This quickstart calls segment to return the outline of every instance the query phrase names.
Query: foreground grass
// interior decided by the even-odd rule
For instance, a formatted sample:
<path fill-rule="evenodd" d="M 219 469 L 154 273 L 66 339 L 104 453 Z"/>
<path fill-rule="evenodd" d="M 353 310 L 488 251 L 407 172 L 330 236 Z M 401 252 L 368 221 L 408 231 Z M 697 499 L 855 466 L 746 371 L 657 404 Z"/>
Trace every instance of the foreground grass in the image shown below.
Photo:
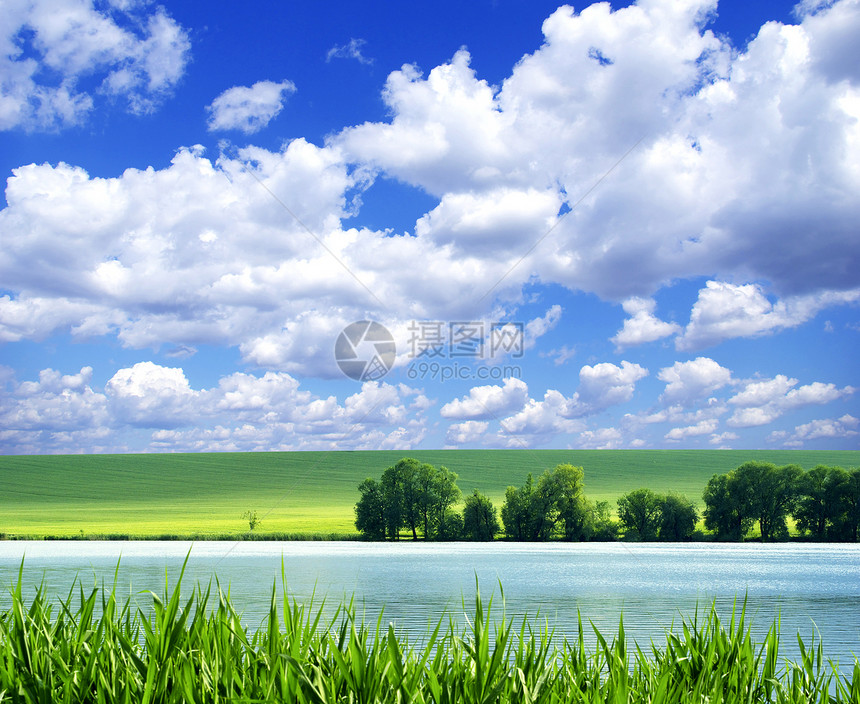
<path fill-rule="evenodd" d="M 763 459 L 779 464 L 798 463 L 807 470 L 818 464 L 853 466 L 860 464 L 860 451 L 596 450 L 423 450 L 417 451 L 235 453 L 37 456 L 0 456 L 0 533 L 10 537 L 43 537 L 229 538 L 248 533 L 248 523 L 240 518 L 246 510 L 256 510 L 263 520 L 255 532 L 274 535 L 334 535 L 342 538 L 355 535 L 353 507 L 358 498 L 357 485 L 368 476 L 376 476 L 407 454 L 435 466 L 443 465 L 460 475 L 458 484 L 466 494 L 476 488 L 501 505 L 507 485 L 522 486 L 528 471 L 536 475 L 565 461 L 585 468 L 585 493 L 590 499 L 611 501 L 634 488 L 647 487 L 657 492 L 676 491 L 698 502 L 708 479 L 715 473 L 725 473 L 747 460 Z"/>
<path fill-rule="evenodd" d="M 703 619 L 684 623 L 679 632 L 667 634 L 666 642 L 644 650 L 627 643 L 622 622 L 611 641 L 595 630 L 597 647 L 588 648 L 581 618 L 577 638 L 559 641 L 545 628 L 492 619 L 478 592 L 468 626 L 462 630 L 444 619 L 421 640 L 413 643 L 379 620 L 373 627 L 358 619 L 353 603 L 342 605 L 333 617 L 324 618 L 322 608 L 290 602 L 284 589 L 280 611 L 274 588 L 269 613 L 259 629 L 250 633 L 220 587 L 197 590 L 183 603 L 178 586 L 154 597 L 150 615 L 118 603 L 114 591 L 72 589 L 67 599 L 55 606 L 41 589 L 29 603 L 24 601 L 20 573 L 9 610 L 0 613 L 0 702 L 153 702 L 320 702 L 475 702 L 649 702 L 655 704 L 681 702 L 860 702 L 860 662 L 855 661 L 851 675 L 843 675 L 825 660 L 820 642 L 805 646 L 798 636 L 801 656 L 797 663 L 780 664 L 778 624 L 774 624 L 763 643 L 753 643 L 741 608 L 724 627 L 713 609 Z"/>

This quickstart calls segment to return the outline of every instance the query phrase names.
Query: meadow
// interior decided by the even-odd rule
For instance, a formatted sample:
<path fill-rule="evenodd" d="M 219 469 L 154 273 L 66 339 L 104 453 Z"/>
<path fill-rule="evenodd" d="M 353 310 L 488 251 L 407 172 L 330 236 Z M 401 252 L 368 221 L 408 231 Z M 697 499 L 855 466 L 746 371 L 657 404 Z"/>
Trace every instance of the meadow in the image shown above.
<path fill-rule="evenodd" d="M 634 488 L 646 487 L 659 492 L 672 490 L 686 495 L 701 507 L 701 493 L 712 474 L 727 472 L 745 461 L 758 459 L 780 464 L 797 463 L 807 470 L 818 464 L 860 466 L 860 451 L 647 450 L 420 450 L 412 451 L 228 453 L 31 456 L 0 456 L 0 534 L 6 537 L 164 537 L 231 538 L 248 533 L 248 522 L 240 517 L 246 511 L 256 511 L 262 522 L 253 533 L 261 537 L 356 537 L 353 508 L 358 498 L 357 484 L 369 475 L 374 477 L 406 455 L 434 465 L 444 465 L 459 475 L 458 484 L 465 494 L 477 488 L 500 506 L 507 485 L 521 486 L 530 471 L 536 476 L 562 462 L 585 467 L 585 494 L 591 499 L 611 501 Z"/>

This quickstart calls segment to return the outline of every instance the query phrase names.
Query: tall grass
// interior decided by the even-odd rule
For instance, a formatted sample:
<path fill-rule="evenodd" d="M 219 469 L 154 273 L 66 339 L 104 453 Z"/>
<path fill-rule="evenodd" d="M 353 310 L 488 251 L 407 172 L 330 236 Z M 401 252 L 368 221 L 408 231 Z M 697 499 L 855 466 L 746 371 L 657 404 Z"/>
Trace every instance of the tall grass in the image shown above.
<path fill-rule="evenodd" d="M 358 616 L 354 602 L 341 603 L 332 616 L 324 617 L 324 605 L 299 604 L 274 585 L 268 615 L 257 630 L 247 630 L 220 584 L 197 586 L 184 601 L 178 585 L 152 597 L 151 610 L 118 604 L 115 587 L 86 590 L 78 582 L 63 600 L 53 601 L 41 586 L 29 601 L 22 595 L 23 567 L 11 592 L 11 606 L 0 614 L 0 702 L 139 702 L 143 703 L 182 702 L 415 703 L 564 702 L 602 703 L 739 702 L 860 702 L 860 662 L 855 661 L 850 677 L 825 660 L 821 642 L 801 643 L 799 662 L 780 664 L 778 622 L 760 645 L 753 642 L 741 607 L 724 626 L 714 610 L 685 622 L 662 643 L 643 649 L 627 642 L 622 619 L 611 641 L 580 618 L 577 636 L 560 640 L 547 628 L 527 619 L 515 626 L 513 620 L 491 619 L 492 600 L 485 606 L 478 590 L 465 627 L 456 626 L 453 618 L 443 617 L 431 631 L 413 642 L 380 619 L 370 625 Z M 586 646 L 585 632 L 593 629 L 598 645 Z"/>

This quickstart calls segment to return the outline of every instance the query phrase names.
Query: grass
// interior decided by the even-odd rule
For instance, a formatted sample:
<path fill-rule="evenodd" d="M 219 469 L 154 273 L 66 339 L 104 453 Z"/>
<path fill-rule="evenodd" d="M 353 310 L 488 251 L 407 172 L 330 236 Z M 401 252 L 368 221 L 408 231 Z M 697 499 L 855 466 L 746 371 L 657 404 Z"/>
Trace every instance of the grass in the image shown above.
<path fill-rule="evenodd" d="M 623 493 L 644 486 L 657 491 L 675 490 L 701 503 L 701 494 L 711 474 L 727 472 L 747 460 L 762 459 L 782 464 L 794 462 L 808 469 L 819 463 L 854 467 L 860 463 L 860 451 L 602 450 L 423 450 L 417 451 L 158 454 L 120 455 L 0 456 L 0 535 L 37 537 L 163 537 L 233 538 L 248 532 L 248 524 L 240 518 L 245 511 L 256 510 L 263 521 L 255 532 L 275 536 L 355 536 L 353 507 L 357 499 L 357 484 L 367 476 L 379 477 L 384 469 L 406 455 L 437 465 L 444 465 L 459 474 L 459 485 L 466 494 L 476 487 L 500 505 L 507 485 L 521 486 L 528 472 L 536 474 L 565 461 L 585 467 L 585 492 L 590 499 L 613 501 Z"/>
<path fill-rule="evenodd" d="M 702 619 L 685 622 L 663 642 L 643 649 L 627 642 L 622 621 L 612 639 L 594 629 L 597 646 L 587 647 L 582 617 L 577 637 L 560 641 L 538 624 L 491 619 L 492 602 L 485 607 L 478 590 L 468 624 L 463 630 L 443 616 L 434 630 L 414 644 L 380 619 L 370 627 L 357 617 L 353 603 L 342 604 L 333 617 L 324 618 L 323 609 L 289 600 L 284 587 L 280 600 L 274 586 L 268 616 L 255 631 L 248 630 L 220 586 L 197 589 L 184 601 L 178 585 L 153 599 L 148 613 L 118 603 L 114 591 L 74 589 L 56 606 L 41 588 L 28 604 L 22 595 L 22 567 L 9 609 L 0 613 L 0 701 L 26 704 L 96 702 L 160 703 L 205 702 L 387 703 L 600 702 L 670 704 L 684 702 L 776 702 L 788 704 L 860 701 L 860 662 L 856 661 L 849 676 L 824 659 L 821 641 L 806 646 L 798 636 L 801 656 L 796 664 L 779 661 L 779 628 L 776 622 L 762 643 L 753 643 L 742 608 L 725 627 L 713 609 Z"/>

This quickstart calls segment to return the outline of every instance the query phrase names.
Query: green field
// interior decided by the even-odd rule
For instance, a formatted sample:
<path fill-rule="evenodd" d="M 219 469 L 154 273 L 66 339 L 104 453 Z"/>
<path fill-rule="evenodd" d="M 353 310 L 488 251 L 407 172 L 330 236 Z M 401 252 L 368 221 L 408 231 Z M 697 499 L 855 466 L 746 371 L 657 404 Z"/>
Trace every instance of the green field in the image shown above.
<path fill-rule="evenodd" d="M 808 469 L 818 464 L 860 466 L 860 451 L 611 450 L 430 450 L 418 451 L 243 453 L 36 456 L 0 456 L 0 533 L 18 537 L 121 535 L 140 536 L 185 535 L 218 536 L 239 535 L 247 531 L 247 524 L 240 517 L 245 510 L 256 510 L 263 520 L 256 532 L 301 534 L 354 534 L 353 507 L 358 497 L 357 484 L 367 476 L 379 477 L 384 469 L 406 455 L 456 471 L 464 494 L 476 487 L 500 505 L 507 485 L 521 486 L 528 472 L 536 474 L 565 461 L 585 468 L 585 495 L 594 500 L 614 500 L 623 493 L 643 486 L 659 491 L 675 490 L 700 503 L 705 484 L 713 474 L 727 472 L 747 460 L 758 459 L 782 464 L 796 463 Z"/>

